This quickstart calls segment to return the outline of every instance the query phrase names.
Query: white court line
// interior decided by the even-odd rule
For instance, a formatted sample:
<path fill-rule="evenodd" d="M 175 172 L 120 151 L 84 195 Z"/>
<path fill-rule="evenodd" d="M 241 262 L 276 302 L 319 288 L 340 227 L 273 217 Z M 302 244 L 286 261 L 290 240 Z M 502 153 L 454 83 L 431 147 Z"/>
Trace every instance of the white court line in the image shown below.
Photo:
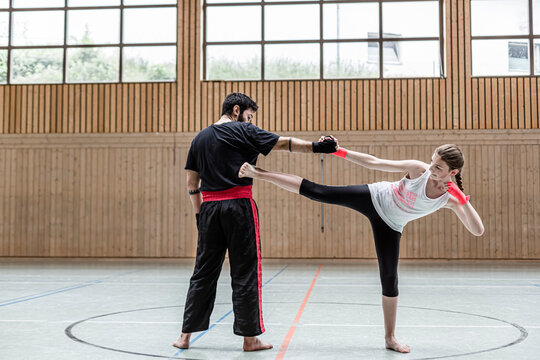
<path fill-rule="evenodd" d="M 182 322 L 174 321 L 98 321 L 88 320 L 83 323 L 106 324 L 171 324 L 180 325 Z M 0 320 L 0 323 L 6 322 L 7 323 L 18 323 L 16 322 L 25 323 L 65 323 L 70 324 L 81 320 L 61 320 L 53 321 L 47 320 L 25 319 L 16 320 L 18 319 L 13 319 L 11 320 Z"/>
<path fill-rule="evenodd" d="M 398 325 L 399 328 L 411 328 L 420 329 L 424 328 L 429 329 L 441 329 L 439 328 L 451 329 L 513 329 L 514 327 L 510 325 L 420 325 Z M 100 324 L 104 325 L 119 324 L 125 325 L 129 324 L 134 325 L 173 325 L 178 326 L 182 323 L 175 321 L 94 321 L 90 320 L 83 323 L 86 324 Z M 301 327 L 352 328 L 383 328 L 384 324 L 377 325 L 373 324 L 301 324 L 301 323 L 296 326 Z M 46 320 L 0 320 L 0 323 L 31 323 L 54 324 L 71 324 L 77 321 L 75 320 L 47 321 Z M 275 323 L 269 323 L 265 322 L 265 326 L 286 327 L 290 326 L 290 324 Z M 540 329 L 540 325 L 520 325 L 526 329 Z M 216 326 L 233 326 L 232 322 L 222 322 L 214 324 Z"/>
<path fill-rule="evenodd" d="M 532 288 L 532 285 L 490 285 L 474 284 L 466 285 L 438 284 L 400 284 L 398 288 L 465 288 Z M 380 288 L 380 284 L 317 284 L 317 287 L 376 287 Z M 285 286 L 286 287 L 305 287 L 305 285 L 299 284 L 273 284 L 273 287 Z"/>
<path fill-rule="evenodd" d="M 98 284 L 111 285 L 165 285 L 169 286 L 174 285 L 189 285 L 189 281 L 183 282 L 184 283 L 172 282 L 167 283 L 163 282 L 162 283 L 150 282 L 112 282 L 103 281 Z M 80 281 L 4 281 L 0 280 L 0 284 L 80 284 Z M 221 285 L 226 285 L 224 284 L 218 284 Z"/>
<path fill-rule="evenodd" d="M 431 324 L 403 325 L 399 324 L 398 328 L 515 328 L 510 325 L 429 325 Z M 312 327 L 340 327 L 363 328 L 380 328 L 384 327 L 384 324 L 339 324 L 317 323 L 301 323 L 297 326 Z M 169 324 L 178 325 L 182 322 L 164 321 L 104 321 L 90 320 L 83 323 L 88 324 Z M 67 320 L 53 321 L 29 319 L 15 319 L 11 320 L 0 320 L 0 323 L 64 323 L 68 324 L 76 322 L 78 320 Z M 271 326 L 282 326 L 287 327 L 291 324 L 279 323 L 271 323 L 265 322 L 266 325 Z M 540 329 L 540 325 L 520 325 L 527 329 Z M 214 325 L 219 326 L 230 326 L 234 324 L 231 322 L 221 322 Z"/>
<path fill-rule="evenodd" d="M 510 325 L 423 325 L 396 325 L 400 328 L 514 328 Z M 367 328 L 365 327 L 374 328 L 374 327 L 379 328 L 384 327 L 384 324 L 377 325 L 373 324 L 320 324 L 302 324 L 303 326 L 326 327 L 358 327 Z"/>
<path fill-rule="evenodd" d="M 536 285 L 535 283 L 519 285 L 496 285 L 474 284 L 452 285 L 454 284 L 431 284 L 400 284 L 400 288 L 483 288 L 530 288 Z M 116 286 L 122 285 L 123 286 L 176 286 L 189 285 L 189 282 L 184 283 L 180 283 L 132 282 L 101 282 L 94 285 L 109 286 L 111 285 Z M 347 284 L 326 284 L 322 283 L 317 285 L 317 287 L 380 287 L 380 284 L 376 283 L 372 284 L 361 284 L 357 283 Z M 37 281 L 33 282 L 4 281 L 0 281 L 3 284 L 31 284 L 35 285 L 42 284 L 71 284 L 76 285 L 80 282 L 41 282 Z M 306 285 L 302 283 L 273 283 L 272 288 L 281 287 L 296 287 L 305 288 Z M 230 287 L 230 283 L 218 283 L 218 286 L 223 287 Z"/>
<path fill-rule="evenodd" d="M 525 281 L 538 283 L 540 282 L 540 278 L 490 278 L 474 278 L 452 277 L 412 277 L 403 272 L 402 271 L 401 276 L 409 280 L 436 281 L 482 281 L 486 282 L 499 281 Z M 355 281 L 364 279 L 367 280 L 373 279 L 374 276 L 377 277 L 379 273 L 373 273 L 373 276 L 352 276 L 342 277 L 338 276 L 334 277 L 326 275 L 321 276 L 321 280 L 328 280 L 332 281 L 339 280 L 344 280 Z M 16 278 L 30 278 L 34 279 L 38 278 L 57 278 L 63 276 L 41 276 L 37 274 L 31 274 L 27 275 L 14 275 L 6 276 L 4 281 L 0 275 L 0 282 L 9 281 L 15 281 Z M 155 276 L 137 276 L 137 279 L 152 278 L 165 279 L 170 278 L 187 281 L 189 282 L 190 276 L 185 276 L 181 275 L 175 276 L 164 276 L 157 275 Z M 67 282 L 82 282 L 91 278 L 81 276 L 65 280 Z M 293 278 L 297 279 L 303 277 L 299 276 L 285 275 L 281 279 Z M 229 279 L 229 277 L 225 275 L 224 279 Z M 308 278 L 307 276 L 303 278 Z"/>
<path fill-rule="evenodd" d="M 456 278 L 450 277 L 412 277 L 405 273 L 401 272 L 400 276 L 409 280 L 432 281 L 481 281 L 485 282 L 502 281 L 519 281 L 536 282 L 536 283 L 540 282 L 540 278 L 481 278 L 468 278 L 460 277 Z M 372 276 L 352 277 L 333 277 L 323 276 L 320 280 L 329 280 L 333 281 L 338 280 L 344 280 L 367 279 L 372 279 Z M 374 273 L 373 277 L 374 276 L 378 277 L 379 273 Z"/>

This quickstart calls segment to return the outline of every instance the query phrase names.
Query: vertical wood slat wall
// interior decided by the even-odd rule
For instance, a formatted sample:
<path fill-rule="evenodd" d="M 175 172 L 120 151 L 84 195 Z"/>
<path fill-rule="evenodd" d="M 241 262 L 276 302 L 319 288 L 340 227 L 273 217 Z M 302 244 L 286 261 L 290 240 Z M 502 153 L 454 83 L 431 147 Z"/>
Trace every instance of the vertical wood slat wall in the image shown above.
<path fill-rule="evenodd" d="M 79 133 L 122 133 L 175 132 L 183 127 L 178 123 L 177 108 L 177 85 L 173 83 L 134 83 L 132 84 L 81 84 L 59 85 L 20 85 L 0 86 L 0 133 L 8 134 Z"/>
<path fill-rule="evenodd" d="M 98 135 L 65 135 L 41 136 L 13 135 L 0 137 L 0 170 L 10 176 L 0 176 L 0 256 L 128 257 L 156 257 L 193 256 L 196 244 L 196 230 L 193 225 L 193 215 L 190 209 L 183 167 L 191 138 L 145 134 L 116 136 Z"/>
<path fill-rule="evenodd" d="M 470 0 L 448 0 L 444 2 L 446 18 L 446 78 L 438 79 L 335 80 L 331 81 L 253 81 L 247 82 L 201 81 L 201 12 L 200 1 L 180 0 L 178 4 L 178 54 L 177 83 L 42 85 L 20 85 L 0 86 L 0 133 L 9 134 L 36 133 L 95 133 L 182 132 L 199 131 L 219 118 L 222 99 L 231 91 L 242 91 L 252 96 L 261 106 L 256 116 L 257 125 L 272 131 L 401 130 L 472 129 L 539 129 L 540 77 L 513 77 L 471 78 L 470 18 Z"/>
<path fill-rule="evenodd" d="M 183 166 L 193 133 L 180 134 L 100 135 L 52 135 L 36 136 L 20 135 L 0 136 L 0 171 L 11 176 L 0 176 L 0 256 L 133 257 L 191 257 L 195 255 L 196 241 L 195 221 L 187 193 Z M 335 133 L 353 149 L 395 159 L 414 158 L 429 161 L 433 149 L 441 143 L 460 141 L 467 158 L 464 173 L 465 189 L 483 219 L 486 231 L 483 237 L 472 237 L 450 210 L 443 210 L 406 225 L 401 244 L 401 258 L 500 259 L 540 259 L 540 130 L 529 132 L 505 132 L 481 131 L 482 139 L 473 131 L 396 132 L 341 132 Z M 324 225 L 320 204 L 256 180 L 253 195 L 259 205 L 263 256 L 277 258 L 374 258 L 375 254 L 371 231 L 367 219 L 348 208 L 324 205 Z M 333 156 L 324 155 L 324 183 L 332 185 L 357 184 L 399 179 L 402 174 L 371 171 Z M 260 167 L 292 173 L 321 182 L 321 159 L 319 154 L 301 154 L 276 152 L 260 159 Z M 312 133 L 287 133 L 308 140 Z"/>

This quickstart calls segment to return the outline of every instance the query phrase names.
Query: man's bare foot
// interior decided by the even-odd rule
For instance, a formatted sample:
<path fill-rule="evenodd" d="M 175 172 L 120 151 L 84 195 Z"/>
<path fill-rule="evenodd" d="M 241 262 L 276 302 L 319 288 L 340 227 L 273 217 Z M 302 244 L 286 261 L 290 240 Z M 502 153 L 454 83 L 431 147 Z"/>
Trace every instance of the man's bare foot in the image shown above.
<path fill-rule="evenodd" d="M 262 342 L 259 338 L 255 337 L 244 337 L 244 341 L 243 348 L 244 351 L 252 351 L 267 350 L 273 348 L 273 344 Z"/>
<path fill-rule="evenodd" d="M 386 349 L 387 349 L 402 353 L 408 353 L 410 352 L 410 348 L 408 345 L 399 343 L 396 339 L 397 338 L 393 337 L 389 339 L 386 339 Z"/>
<path fill-rule="evenodd" d="M 248 177 L 254 177 L 257 168 L 250 164 L 246 162 L 241 166 L 238 175 L 239 178 Z"/>
<path fill-rule="evenodd" d="M 181 335 L 172 345 L 180 349 L 187 349 L 189 348 L 190 340 L 191 333 L 181 333 Z"/>

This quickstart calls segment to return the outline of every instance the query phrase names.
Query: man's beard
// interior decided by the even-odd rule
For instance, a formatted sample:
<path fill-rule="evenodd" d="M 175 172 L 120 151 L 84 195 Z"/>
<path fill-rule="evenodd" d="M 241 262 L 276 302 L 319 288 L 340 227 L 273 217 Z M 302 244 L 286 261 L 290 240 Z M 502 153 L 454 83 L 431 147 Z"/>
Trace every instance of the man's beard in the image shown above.
<path fill-rule="evenodd" d="M 245 120 L 243 116 L 244 112 L 240 113 L 237 119 L 237 121 L 242 122 L 247 122 L 247 120 Z"/>

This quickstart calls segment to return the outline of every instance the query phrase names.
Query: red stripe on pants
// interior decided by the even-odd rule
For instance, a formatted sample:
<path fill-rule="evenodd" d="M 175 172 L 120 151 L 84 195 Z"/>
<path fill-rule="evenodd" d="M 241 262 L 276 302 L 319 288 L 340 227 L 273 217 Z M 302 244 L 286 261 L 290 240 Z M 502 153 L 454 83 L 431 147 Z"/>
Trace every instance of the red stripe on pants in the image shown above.
<path fill-rule="evenodd" d="M 257 264 L 258 286 L 258 295 L 259 311 L 261 331 L 265 332 L 263 321 L 262 312 L 262 274 L 261 253 L 260 244 L 259 227 L 258 214 L 256 205 L 253 199 L 250 199 L 251 204 L 253 213 L 255 229 L 256 238 L 257 254 Z"/>

